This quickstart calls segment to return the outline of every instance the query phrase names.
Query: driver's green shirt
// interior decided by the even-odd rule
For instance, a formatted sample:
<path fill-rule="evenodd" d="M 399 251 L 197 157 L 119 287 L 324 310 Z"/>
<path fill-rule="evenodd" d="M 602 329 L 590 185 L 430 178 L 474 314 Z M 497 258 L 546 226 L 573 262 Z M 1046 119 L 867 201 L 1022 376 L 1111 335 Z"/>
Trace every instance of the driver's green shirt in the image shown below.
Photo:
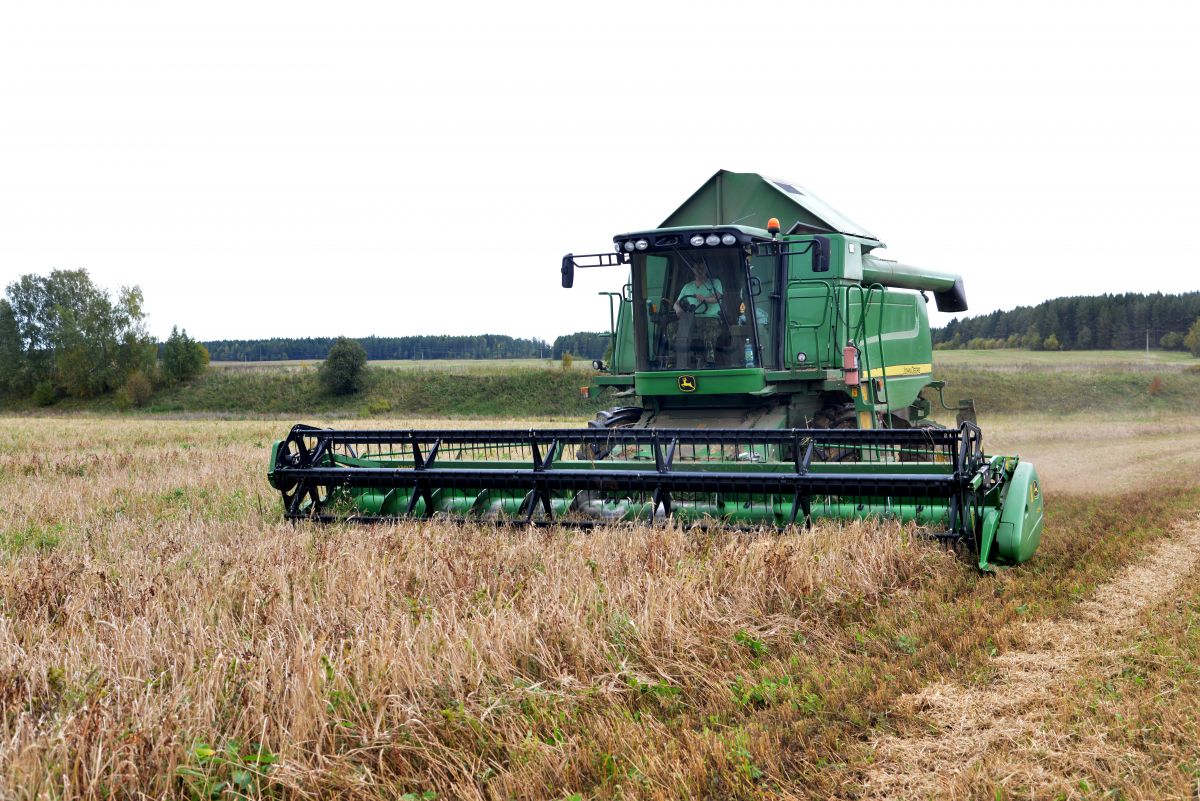
<path fill-rule="evenodd" d="M 698 318 L 714 318 L 720 316 L 719 299 L 723 292 L 723 288 L 720 279 L 710 278 L 700 282 L 692 281 L 682 287 L 677 298 L 677 302 L 686 297 L 692 297 L 700 308 L 694 315 Z M 707 302 L 707 307 L 703 307 L 704 301 L 698 299 L 702 296 L 714 296 L 718 296 L 718 302 Z"/>

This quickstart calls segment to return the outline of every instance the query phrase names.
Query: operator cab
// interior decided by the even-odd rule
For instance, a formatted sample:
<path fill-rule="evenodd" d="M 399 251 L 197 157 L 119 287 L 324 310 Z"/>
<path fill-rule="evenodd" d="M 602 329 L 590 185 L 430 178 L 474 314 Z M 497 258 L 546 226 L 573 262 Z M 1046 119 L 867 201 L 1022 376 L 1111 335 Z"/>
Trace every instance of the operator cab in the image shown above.
<path fill-rule="evenodd" d="M 631 269 L 631 297 L 637 370 L 641 372 L 723 370 L 774 366 L 775 327 L 778 323 L 777 258 L 769 255 L 755 255 L 754 244 L 770 240 L 766 232 L 734 226 L 661 230 L 615 236 L 617 253 L 627 254 Z"/>

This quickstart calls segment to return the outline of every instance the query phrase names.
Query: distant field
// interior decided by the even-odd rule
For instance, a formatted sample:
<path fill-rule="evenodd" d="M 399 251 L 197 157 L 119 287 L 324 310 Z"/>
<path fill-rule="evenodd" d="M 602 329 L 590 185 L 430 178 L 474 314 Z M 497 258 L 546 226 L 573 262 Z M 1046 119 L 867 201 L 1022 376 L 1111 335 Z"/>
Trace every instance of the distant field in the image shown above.
<path fill-rule="evenodd" d="M 1175 370 L 1194 365 L 1200 365 L 1200 361 L 1186 352 L 1154 350 L 1148 352 L 1139 350 L 1111 351 L 1034 351 L 1015 349 L 993 350 L 939 350 L 934 353 L 935 366 L 958 367 L 1007 371 L 1016 369 L 1057 370 L 1068 368 L 1145 371 L 1150 370 Z"/>
<path fill-rule="evenodd" d="M 980 350 L 972 351 L 934 351 L 934 377 L 947 383 L 945 399 L 974 398 L 981 420 L 996 414 L 1052 413 L 1061 414 L 1111 414 L 1122 412 L 1152 415 L 1163 412 L 1195 409 L 1200 395 L 1200 361 L 1185 353 L 1152 351 L 1081 351 L 1037 352 L 1022 350 Z"/>
<path fill-rule="evenodd" d="M 559 369 L 562 361 L 547 359 L 430 359 L 426 360 L 369 360 L 369 366 L 405 370 L 436 370 L 440 371 L 492 373 L 517 368 L 530 368 Z M 279 360 L 246 362 L 230 361 L 213 361 L 210 366 L 217 369 L 240 371 L 300 369 L 319 366 L 321 360 Z M 590 369 L 592 361 L 585 359 L 576 359 L 573 364 L 574 369 Z"/>
<path fill-rule="evenodd" d="M 1145 371 L 1177 370 L 1200 364 L 1199 360 L 1185 352 L 1156 350 L 1146 351 L 1034 351 L 1015 349 L 995 350 L 941 350 L 934 353 L 934 365 L 1004 371 L 1019 369 L 1045 370 L 1088 369 Z M 430 370 L 475 373 L 495 373 L 517 368 L 561 368 L 561 361 L 546 359 L 431 359 L 427 360 L 373 360 L 368 363 L 374 367 L 405 370 Z M 302 369 L 319 365 L 320 360 L 284 360 L 247 362 L 215 361 L 210 365 L 217 370 L 241 371 Z M 574 369 L 588 370 L 591 366 L 591 360 L 577 358 L 573 364 Z"/>

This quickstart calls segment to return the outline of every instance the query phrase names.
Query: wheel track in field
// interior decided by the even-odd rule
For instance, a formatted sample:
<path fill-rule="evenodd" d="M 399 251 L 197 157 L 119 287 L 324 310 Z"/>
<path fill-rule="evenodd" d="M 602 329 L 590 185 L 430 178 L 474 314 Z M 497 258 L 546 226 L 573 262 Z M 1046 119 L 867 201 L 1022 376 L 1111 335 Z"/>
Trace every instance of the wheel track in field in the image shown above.
<path fill-rule="evenodd" d="M 1025 645 L 994 658 L 997 680 L 983 687 L 964 687 L 939 681 L 899 700 L 900 709 L 917 712 L 927 725 L 924 732 L 878 738 L 874 743 L 876 759 L 867 776 L 864 797 L 875 799 L 960 798 L 979 794 L 988 775 L 996 775 L 993 763 L 985 775 L 982 770 L 984 760 L 1003 763 L 1001 775 L 1019 785 L 1037 788 L 1040 777 L 1050 779 L 1043 763 L 1050 757 L 1081 747 L 1056 728 L 1053 713 L 1062 695 L 1069 692 L 1077 669 L 1096 660 L 1116 659 L 1143 612 L 1167 598 L 1200 561 L 1200 519 L 1194 517 L 1183 523 L 1145 558 L 1125 568 L 1097 590 L 1093 598 L 1080 604 L 1073 617 L 1023 624 L 1020 634 Z M 1102 737 L 1087 747 L 1105 749 Z M 1120 751 L 1095 756 L 1121 758 Z"/>

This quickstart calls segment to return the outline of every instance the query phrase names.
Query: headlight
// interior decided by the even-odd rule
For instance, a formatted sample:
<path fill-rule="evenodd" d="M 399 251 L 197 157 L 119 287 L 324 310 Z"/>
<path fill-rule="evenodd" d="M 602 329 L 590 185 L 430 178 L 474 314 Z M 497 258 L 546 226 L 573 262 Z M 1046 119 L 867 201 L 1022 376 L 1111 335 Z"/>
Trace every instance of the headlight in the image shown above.
<path fill-rule="evenodd" d="M 648 241 L 644 239 L 640 239 L 636 241 L 635 246 L 638 251 L 645 251 L 648 247 Z"/>
<path fill-rule="evenodd" d="M 632 252 L 635 247 L 634 240 L 628 240 L 623 243 L 623 247 L 626 252 Z"/>
<path fill-rule="evenodd" d="M 707 236 L 705 240 L 705 243 L 710 246 L 715 246 L 720 244 L 721 240 L 720 236 L 714 233 Z"/>
<path fill-rule="evenodd" d="M 615 251 L 619 253 L 622 251 L 622 243 L 618 242 L 617 241 L 614 245 Z"/>
<path fill-rule="evenodd" d="M 727 233 L 721 237 L 721 241 L 723 245 L 730 246 L 736 244 L 736 238 L 733 234 Z"/>
<path fill-rule="evenodd" d="M 699 247 L 705 244 L 705 240 L 704 235 L 698 234 L 691 237 L 690 244 L 694 247 Z"/>

